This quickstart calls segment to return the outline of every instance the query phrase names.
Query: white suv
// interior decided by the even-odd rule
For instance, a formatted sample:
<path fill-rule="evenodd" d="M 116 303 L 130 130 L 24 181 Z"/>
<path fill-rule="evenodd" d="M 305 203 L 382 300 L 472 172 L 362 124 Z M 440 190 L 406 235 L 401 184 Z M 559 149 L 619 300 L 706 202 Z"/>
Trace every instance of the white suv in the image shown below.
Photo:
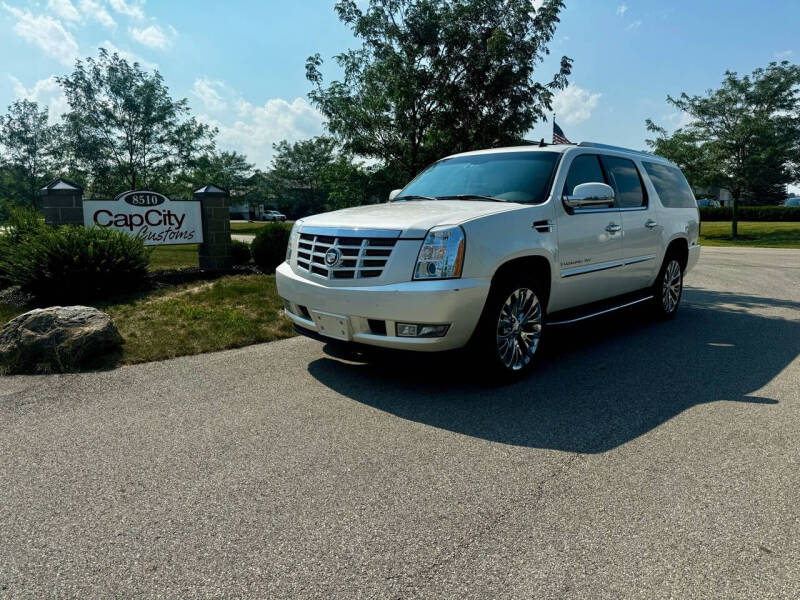
<path fill-rule="evenodd" d="M 693 192 L 678 167 L 661 157 L 627 149 L 585 142 L 577 145 L 544 145 L 486 150 L 455 155 L 436 162 L 401 190 L 393 191 L 389 203 L 345 209 L 297 220 L 291 233 L 286 261 L 277 268 L 277 289 L 297 330 L 306 335 L 392 348 L 426 351 L 450 350 L 470 345 L 485 357 L 486 365 L 506 373 L 522 373 L 534 362 L 544 328 L 573 322 L 646 301 L 661 318 L 674 317 L 681 299 L 683 276 L 699 260 L 699 215 Z"/>

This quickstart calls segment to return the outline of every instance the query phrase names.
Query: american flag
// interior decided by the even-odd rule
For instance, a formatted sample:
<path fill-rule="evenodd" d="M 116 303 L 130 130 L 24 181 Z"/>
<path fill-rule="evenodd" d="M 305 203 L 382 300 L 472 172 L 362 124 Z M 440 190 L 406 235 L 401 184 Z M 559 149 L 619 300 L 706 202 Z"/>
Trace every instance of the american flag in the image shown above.
<path fill-rule="evenodd" d="M 572 144 L 566 137 L 562 129 L 557 124 L 554 116 L 553 125 L 553 144 Z"/>

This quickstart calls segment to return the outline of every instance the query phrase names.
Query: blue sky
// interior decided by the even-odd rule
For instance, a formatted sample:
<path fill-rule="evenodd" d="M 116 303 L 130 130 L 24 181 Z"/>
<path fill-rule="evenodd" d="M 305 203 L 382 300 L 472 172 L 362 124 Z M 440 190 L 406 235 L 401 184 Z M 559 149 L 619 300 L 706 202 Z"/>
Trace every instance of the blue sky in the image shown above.
<path fill-rule="evenodd" d="M 53 113 L 64 111 L 65 103 L 52 76 L 69 72 L 73 59 L 95 54 L 99 45 L 137 59 L 145 66 L 160 69 L 174 95 L 189 98 L 196 115 L 220 128 L 219 146 L 244 152 L 260 167 L 266 167 L 275 141 L 303 139 L 323 132 L 323 119 L 305 98 L 310 86 L 303 75 L 305 58 L 318 51 L 326 58 L 325 75 L 336 75 L 330 56 L 356 44 L 348 29 L 339 23 L 333 10 L 334 0 L 255 1 L 55 0 L 0 0 L 0 108 L 23 96 L 49 104 Z M 666 94 L 699 93 L 721 81 L 725 69 L 747 72 L 772 60 L 800 60 L 800 0 L 569 0 L 551 49 L 553 55 L 539 67 L 542 81 L 549 79 L 562 53 L 575 60 L 569 88 L 555 99 L 559 123 L 572 141 L 590 140 L 642 148 L 646 135 L 644 120 L 649 117 L 670 128 L 680 125 L 682 116 L 665 103 Z M 550 123 L 536 125 L 530 138 L 550 137 Z"/>

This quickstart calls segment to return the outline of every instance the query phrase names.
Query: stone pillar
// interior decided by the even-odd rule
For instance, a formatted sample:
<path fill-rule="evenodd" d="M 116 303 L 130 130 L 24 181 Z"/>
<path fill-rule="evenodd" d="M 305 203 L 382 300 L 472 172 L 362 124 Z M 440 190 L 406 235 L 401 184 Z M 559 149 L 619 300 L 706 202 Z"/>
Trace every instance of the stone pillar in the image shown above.
<path fill-rule="evenodd" d="M 225 189 L 209 184 L 195 191 L 194 195 L 195 199 L 201 202 L 203 221 L 203 234 L 204 242 L 199 245 L 199 268 L 216 270 L 232 268 L 232 255 L 230 231 L 229 194 Z"/>
<path fill-rule="evenodd" d="M 83 225 L 83 191 L 81 187 L 62 178 L 58 178 L 38 191 L 42 199 L 42 204 L 46 223 L 51 226 L 70 225 Z"/>

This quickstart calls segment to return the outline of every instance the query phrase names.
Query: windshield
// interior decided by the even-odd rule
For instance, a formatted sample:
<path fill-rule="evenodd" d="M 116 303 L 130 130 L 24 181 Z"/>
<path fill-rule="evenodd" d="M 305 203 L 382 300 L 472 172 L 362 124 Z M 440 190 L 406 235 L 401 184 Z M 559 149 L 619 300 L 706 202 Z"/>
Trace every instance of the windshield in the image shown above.
<path fill-rule="evenodd" d="M 424 171 L 398 194 L 397 200 L 403 201 L 403 197 L 427 197 L 436 199 L 462 197 L 467 200 L 483 196 L 515 203 L 538 204 L 546 200 L 552 177 L 560 156 L 557 152 L 532 152 L 528 151 L 462 156 L 441 160 Z"/>

